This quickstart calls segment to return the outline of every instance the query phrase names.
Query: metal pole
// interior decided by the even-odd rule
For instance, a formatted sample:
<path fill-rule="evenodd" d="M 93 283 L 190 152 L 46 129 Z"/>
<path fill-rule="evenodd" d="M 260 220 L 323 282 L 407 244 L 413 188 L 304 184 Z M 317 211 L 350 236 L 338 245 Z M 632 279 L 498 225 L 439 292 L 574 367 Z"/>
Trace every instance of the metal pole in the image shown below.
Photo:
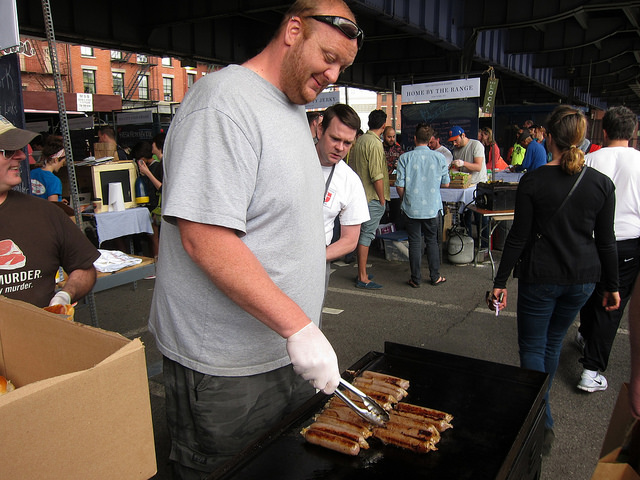
<path fill-rule="evenodd" d="M 60 120 L 60 127 L 67 161 L 67 165 L 71 198 L 75 217 L 76 224 L 82 231 L 82 215 L 79 207 L 78 190 L 73 159 L 66 107 L 65 103 L 56 45 L 53 22 L 49 0 L 41 0 L 46 35 L 48 43 L 56 95 Z M 97 314 L 93 292 L 90 292 L 86 297 L 90 310 L 93 326 L 98 326 Z"/>
<path fill-rule="evenodd" d="M 397 130 L 396 125 L 397 121 L 396 116 L 396 103 L 397 99 L 396 94 L 396 83 L 395 78 L 392 83 L 392 126 L 395 132 Z"/>

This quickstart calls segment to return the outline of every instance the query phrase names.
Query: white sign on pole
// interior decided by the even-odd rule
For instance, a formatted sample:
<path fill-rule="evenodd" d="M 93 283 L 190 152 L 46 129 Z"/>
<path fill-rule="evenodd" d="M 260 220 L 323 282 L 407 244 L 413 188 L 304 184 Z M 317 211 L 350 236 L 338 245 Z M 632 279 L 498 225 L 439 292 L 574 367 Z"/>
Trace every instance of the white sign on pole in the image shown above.
<path fill-rule="evenodd" d="M 480 77 L 476 78 L 419 84 L 409 85 L 404 85 L 401 90 L 403 102 L 419 102 L 439 100 L 480 97 Z"/>
<path fill-rule="evenodd" d="M 76 93 L 76 106 L 78 111 L 91 112 L 93 111 L 93 95 L 89 93 Z"/>
<path fill-rule="evenodd" d="M 0 0 L 0 17 L 2 20 L 2 28 L 0 28 L 0 50 L 6 49 L 20 45 L 17 11 L 16 0 Z"/>
<path fill-rule="evenodd" d="M 309 103 L 304 107 L 308 110 L 319 109 L 324 109 L 337 103 L 340 101 L 339 94 L 338 90 L 330 92 L 321 92 L 314 101 Z"/>

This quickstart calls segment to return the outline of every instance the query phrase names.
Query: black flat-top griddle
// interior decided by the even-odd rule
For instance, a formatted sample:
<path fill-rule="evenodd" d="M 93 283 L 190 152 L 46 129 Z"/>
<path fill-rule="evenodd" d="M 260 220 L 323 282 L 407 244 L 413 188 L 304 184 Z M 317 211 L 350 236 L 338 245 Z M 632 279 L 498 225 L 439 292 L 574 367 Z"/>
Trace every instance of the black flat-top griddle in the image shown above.
<path fill-rule="evenodd" d="M 306 443 L 299 431 L 312 422 L 314 415 L 320 412 L 329 397 L 320 392 L 265 436 L 209 477 L 213 479 L 263 480 L 346 479 L 388 480 L 392 478 L 402 479 L 459 480 L 505 479 L 518 480 L 539 478 L 544 424 L 544 396 L 547 386 L 547 375 L 510 366 L 387 342 L 384 353 L 370 352 L 352 366 L 349 371 L 373 370 L 410 380 L 409 395 L 403 401 L 448 412 L 453 415 L 453 428 L 442 433 L 437 451 L 419 454 L 391 446 L 385 446 L 376 439 L 369 438 L 370 448 L 353 457 Z M 353 379 L 347 373 L 344 378 Z"/>

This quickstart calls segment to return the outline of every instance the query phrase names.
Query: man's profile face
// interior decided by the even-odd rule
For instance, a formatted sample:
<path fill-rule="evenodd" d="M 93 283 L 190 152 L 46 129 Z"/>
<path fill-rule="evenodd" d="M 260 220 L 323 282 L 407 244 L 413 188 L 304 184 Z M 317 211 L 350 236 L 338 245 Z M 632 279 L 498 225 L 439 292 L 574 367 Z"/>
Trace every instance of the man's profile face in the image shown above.
<path fill-rule="evenodd" d="M 281 89 L 294 104 L 306 104 L 312 102 L 323 89 L 337 81 L 340 73 L 352 64 L 358 50 L 356 40 L 347 37 L 335 27 L 307 18 L 294 17 L 290 22 L 297 21 L 306 29 L 307 34 L 306 39 L 301 32 L 285 54 L 281 68 L 280 77 Z M 345 12 L 341 10 L 337 12 L 321 12 L 322 14 L 347 16 Z"/>
<path fill-rule="evenodd" d="M 434 136 L 429 140 L 428 145 L 431 150 L 437 150 L 439 147 L 439 140 Z"/>
<path fill-rule="evenodd" d="M 465 146 L 467 142 L 467 139 L 463 133 L 452 140 L 452 142 L 455 148 L 459 148 Z"/>
<path fill-rule="evenodd" d="M 22 180 L 20 173 L 20 164 L 26 157 L 23 150 L 16 150 L 11 152 L 4 152 L 0 151 L 0 193 L 3 193 L 20 184 Z"/>
<path fill-rule="evenodd" d="M 322 124 L 318 125 L 318 141 L 316 148 L 322 166 L 331 166 L 336 164 L 345 157 L 355 140 L 357 131 L 346 125 L 336 117 L 334 117 L 326 130 L 323 129 Z"/>
<path fill-rule="evenodd" d="M 384 143 L 388 146 L 390 147 L 396 144 L 396 134 L 395 130 L 389 129 L 387 130 L 386 130 L 383 136 Z"/>

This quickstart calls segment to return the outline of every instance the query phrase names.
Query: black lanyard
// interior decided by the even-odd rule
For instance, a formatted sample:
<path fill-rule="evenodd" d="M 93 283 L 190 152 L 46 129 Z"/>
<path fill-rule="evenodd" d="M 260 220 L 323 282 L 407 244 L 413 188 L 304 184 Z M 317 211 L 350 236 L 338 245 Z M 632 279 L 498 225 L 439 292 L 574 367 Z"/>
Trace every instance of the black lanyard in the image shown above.
<path fill-rule="evenodd" d="M 327 194 L 331 181 L 335 168 L 335 164 L 334 164 L 328 177 L 325 184 L 325 189 L 324 193 L 323 202 L 325 201 Z"/>

